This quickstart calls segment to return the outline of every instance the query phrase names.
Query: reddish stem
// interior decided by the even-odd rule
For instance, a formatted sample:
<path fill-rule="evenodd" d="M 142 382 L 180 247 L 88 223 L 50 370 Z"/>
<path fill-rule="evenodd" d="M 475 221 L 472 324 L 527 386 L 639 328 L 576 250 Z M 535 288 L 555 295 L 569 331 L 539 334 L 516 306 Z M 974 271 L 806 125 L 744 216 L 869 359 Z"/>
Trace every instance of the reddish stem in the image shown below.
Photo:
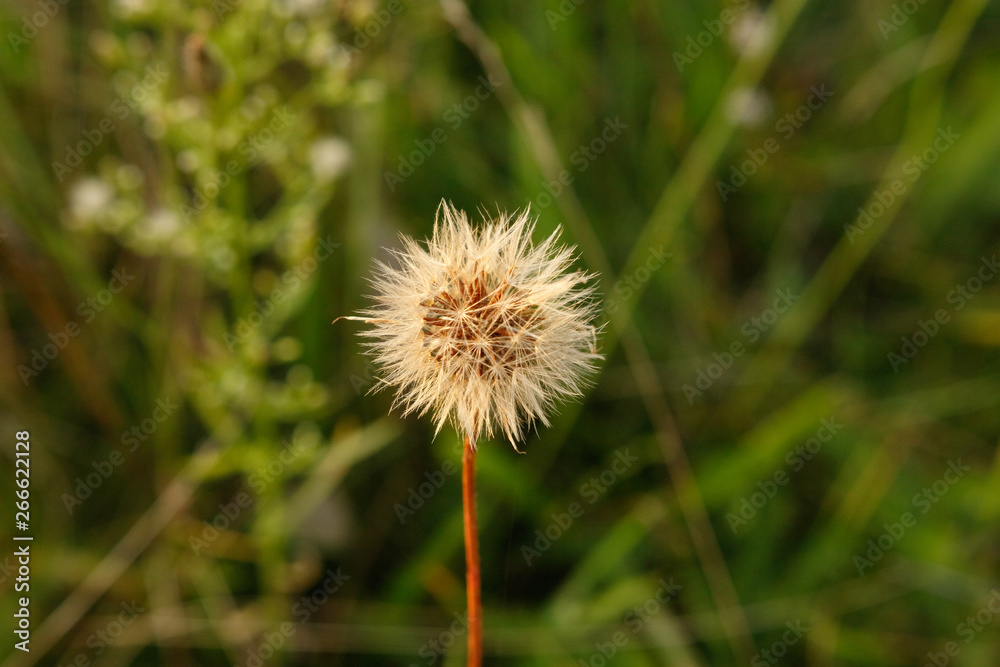
<path fill-rule="evenodd" d="M 463 455 L 463 508 L 466 566 L 467 610 L 469 628 L 468 643 L 468 667 L 480 667 L 482 663 L 482 617 L 480 583 L 480 562 L 475 500 L 475 446 L 466 435 L 464 442 Z"/>

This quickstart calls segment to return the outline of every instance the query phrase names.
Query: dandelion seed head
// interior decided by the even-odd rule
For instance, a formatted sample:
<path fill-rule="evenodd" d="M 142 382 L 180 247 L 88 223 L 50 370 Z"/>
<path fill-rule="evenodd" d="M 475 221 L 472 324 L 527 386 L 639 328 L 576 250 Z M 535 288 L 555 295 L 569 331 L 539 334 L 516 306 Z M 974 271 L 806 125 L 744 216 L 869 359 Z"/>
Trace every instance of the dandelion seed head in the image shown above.
<path fill-rule="evenodd" d="M 380 370 L 376 388 L 396 388 L 394 407 L 401 407 L 403 414 L 432 412 L 437 432 L 448 421 L 473 443 L 500 430 L 514 445 L 523 437 L 524 427 L 539 421 L 548 426 L 548 417 L 559 400 L 579 395 L 600 356 L 596 350 L 597 329 L 591 324 L 598 311 L 588 273 L 570 270 L 574 259 L 574 249 L 558 245 L 558 230 L 537 246 L 532 243 L 533 224 L 527 210 L 513 216 L 505 214 L 474 228 L 465 214 L 444 201 L 439 207 L 432 237 L 422 245 L 404 236 L 404 248 L 394 252 L 392 264 L 377 261 L 373 283 L 375 304 L 356 318 L 374 325 L 360 334 L 372 340 L 367 344 Z"/>

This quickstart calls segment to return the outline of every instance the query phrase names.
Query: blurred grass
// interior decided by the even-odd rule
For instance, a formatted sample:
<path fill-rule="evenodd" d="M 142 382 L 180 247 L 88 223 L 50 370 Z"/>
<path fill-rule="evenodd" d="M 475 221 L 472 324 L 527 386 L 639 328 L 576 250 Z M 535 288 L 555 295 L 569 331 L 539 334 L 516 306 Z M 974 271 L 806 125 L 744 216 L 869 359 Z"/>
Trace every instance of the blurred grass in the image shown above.
<path fill-rule="evenodd" d="M 952 640 L 962 648 L 956 664 L 995 665 L 999 643 L 995 620 L 965 644 L 959 625 L 982 608 L 997 582 L 999 290 L 991 280 L 959 310 L 947 296 L 998 249 L 1000 114 L 997 2 L 926 3 L 884 38 L 879 26 L 900 3 L 728 5 L 741 17 L 679 72 L 673 60 L 727 6 L 713 3 L 472 3 L 471 16 L 498 52 L 474 52 L 442 4 L 308 1 L 170 4 L 149 1 L 67 4 L 16 51 L 11 40 L 41 5 L 14 1 L 0 8 L 0 274 L 0 425 L 32 432 L 32 610 L 37 650 L 3 664 L 67 664 L 79 655 L 103 664 L 243 664 L 288 620 L 296 630 L 268 664 L 462 664 L 464 635 L 445 656 L 428 649 L 464 609 L 459 482 L 452 474 L 402 523 L 396 506 L 458 455 L 455 435 L 388 413 L 388 395 L 366 395 L 372 374 L 349 325 L 330 321 L 365 304 L 367 267 L 404 233 L 424 237 L 442 196 L 470 211 L 533 207 L 542 236 L 561 224 L 613 303 L 602 344 L 608 358 L 592 392 L 532 438 L 523 457 L 500 441 L 482 446 L 479 488 L 487 649 L 490 664 L 593 665 L 616 631 L 628 638 L 610 664 L 727 665 L 781 641 L 787 621 L 810 628 L 781 661 L 791 664 L 921 665 Z M 725 202 L 716 187 L 822 84 L 835 93 Z M 63 501 L 166 397 L 181 405 L 70 515 Z M 961 136 L 860 237 L 845 230 L 947 126 Z M 147 609 L 99 658 L 86 641 L 132 599 Z M 952 317 L 897 373 L 886 358 L 942 307 Z M 917 522 L 862 576 L 853 561 L 908 510 Z M 785 457 L 832 417 L 845 426 L 800 470 L 792 471 Z M 71 320 L 81 333 L 27 383 L 19 370 Z M 62 181 L 53 166 L 108 117 L 116 126 Z M 735 534 L 729 518 L 780 469 L 790 478 Z M 529 565 L 521 553 L 574 502 L 586 510 Z M 913 499 L 960 459 L 972 469 L 922 514 Z M 751 343 L 743 327 L 768 309 L 778 288 L 801 298 Z M 114 269 L 138 276 L 89 323 L 77 308 L 109 286 Z M 684 392 L 735 341 L 747 350 L 698 397 Z M 628 615 L 654 595 L 662 578 L 683 587 L 632 633 Z M 122 118 L 111 111 L 156 64 L 170 73 Z M 438 128 L 447 136 L 400 184 L 385 178 Z M 587 489 L 626 448 L 640 460 L 590 503 Z M 191 544 L 242 492 L 252 501 L 196 554 Z M 453 112 L 498 65 L 510 78 L 462 117 Z M 339 568 L 350 578 L 304 619 L 299 603 Z M 578 159 L 610 118 L 627 126 L 594 160 Z M 638 285 L 626 283 L 660 244 L 672 258 Z M 719 609 L 728 577 L 751 636 L 735 636 L 737 614 Z M 728 575 L 694 541 L 703 527 L 717 543 Z M 287 108 L 295 121 L 260 141 L 275 111 Z M 13 578 L 0 574 L 5 619 L 14 611 Z M 573 180 L 549 205 L 544 195 L 565 168 Z M 231 160 L 238 166 L 227 185 L 212 187 Z M 313 261 L 326 240 L 339 244 L 329 259 Z M 670 451 L 686 451 L 691 483 Z M 290 463 L 277 458 L 283 442 L 298 448 Z M 13 506 L 4 502 L 2 526 L 13 526 Z"/>

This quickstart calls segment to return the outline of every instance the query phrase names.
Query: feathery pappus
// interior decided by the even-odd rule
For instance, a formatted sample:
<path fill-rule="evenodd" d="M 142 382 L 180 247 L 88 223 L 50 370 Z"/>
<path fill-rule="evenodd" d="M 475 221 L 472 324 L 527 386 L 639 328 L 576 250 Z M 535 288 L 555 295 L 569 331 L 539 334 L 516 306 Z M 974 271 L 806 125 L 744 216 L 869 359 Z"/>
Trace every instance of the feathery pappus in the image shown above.
<path fill-rule="evenodd" d="M 539 421 L 546 425 L 557 400 L 580 395 L 601 356 L 596 350 L 598 330 L 592 323 L 599 309 L 590 281 L 593 275 L 571 269 L 575 249 L 558 244 L 560 229 L 536 246 L 532 241 L 534 226 L 527 209 L 514 215 L 503 214 L 474 228 L 465 214 L 443 200 L 438 209 L 432 237 L 422 245 L 404 235 L 403 249 L 392 251 L 394 266 L 377 260 L 372 280 L 374 305 L 347 319 L 365 321 L 374 327 L 361 332 L 380 371 L 376 389 L 392 387 L 397 391 L 392 408 L 401 407 L 404 414 L 433 412 L 437 433 L 447 420 L 473 443 L 501 430 L 516 448 L 525 427 Z"/>

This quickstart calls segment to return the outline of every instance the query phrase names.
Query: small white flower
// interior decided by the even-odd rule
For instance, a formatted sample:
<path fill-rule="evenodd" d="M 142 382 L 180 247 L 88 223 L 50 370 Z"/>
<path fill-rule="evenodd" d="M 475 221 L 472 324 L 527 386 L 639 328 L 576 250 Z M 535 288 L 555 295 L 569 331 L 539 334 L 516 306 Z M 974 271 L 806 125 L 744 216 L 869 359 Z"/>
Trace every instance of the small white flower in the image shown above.
<path fill-rule="evenodd" d="M 732 124 L 753 127 L 761 125 L 771 114 L 773 105 L 769 96 L 765 91 L 759 88 L 745 87 L 735 88 L 726 100 L 726 116 Z"/>
<path fill-rule="evenodd" d="M 131 18 L 146 13 L 150 8 L 151 3 L 146 0 L 117 0 L 112 6 L 116 14 L 124 18 Z"/>
<path fill-rule="evenodd" d="M 156 209 L 145 216 L 137 230 L 141 236 L 151 242 L 156 243 L 166 242 L 172 239 L 180 229 L 181 223 L 179 216 L 170 209 L 161 207 Z"/>
<path fill-rule="evenodd" d="M 760 54 L 775 38 L 776 26 L 771 16 L 757 9 L 751 9 L 739 18 L 729 35 L 730 44 L 738 54 L 753 56 Z"/>
<path fill-rule="evenodd" d="M 310 150 L 310 163 L 313 174 L 318 181 L 324 183 L 332 181 L 343 173 L 351 163 L 351 152 L 349 144 L 342 139 L 335 137 L 325 137 L 315 141 Z"/>
<path fill-rule="evenodd" d="M 69 192 L 69 210 L 76 224 L 85 225 L 91 223 L 106 215 L 116 195 L 113 189 L 105 180 L 95 177 L 87 177 L 74 183 Z"/>
<path fill-rule="evenodd" d="M 591 323 L 598 310 L 586 273 L 568 270 L 574 259 L 574 249 L 557 245 L 559 230 L 536 247 L 530 239 L 534 226 L 526 210 L 515 217 L 504 214 L 476 229 L 471 226 L 465 213 L 442 201 L 438 211 L 432 238 L 423 246 L 404 236 L 404 250 L 392 252 L 398 267 L 376 262 L 374 306 L 351 318 L 375 325 L 361 335 L 375 340 L 367 345 L 382 373 L 376 388 L 395 387 L 397 391 L 393 407 L 402 406 L 404 414 L 433 412 L 437 432 L 447 420 L 473 443 L 499 428 L 514 445 L 522 438 L 522 427 L 538 420 L 548 426 L 548 414 L 558 399 L 580 395 L 586 373 L 592 372 L 601 356 L 596 351 L 597 330 Z"/>

